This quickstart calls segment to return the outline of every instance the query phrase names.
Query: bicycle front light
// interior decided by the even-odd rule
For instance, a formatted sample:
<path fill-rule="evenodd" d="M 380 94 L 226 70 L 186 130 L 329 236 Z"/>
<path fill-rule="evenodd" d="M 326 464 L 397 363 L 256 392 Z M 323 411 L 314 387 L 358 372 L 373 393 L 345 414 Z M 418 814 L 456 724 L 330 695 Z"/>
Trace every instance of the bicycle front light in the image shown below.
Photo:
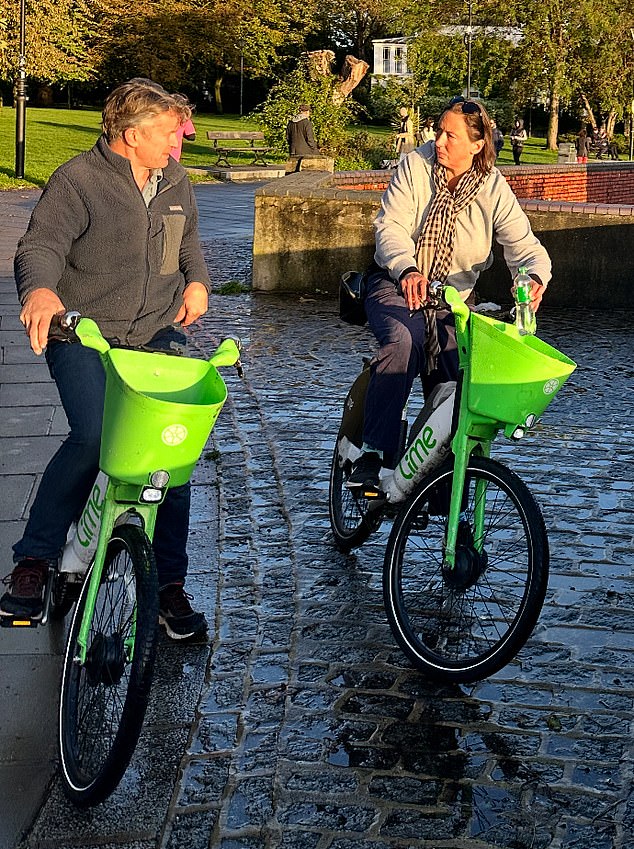
<path fill-rule="evenodd" d="M 163 499 L 167 485 L 169 482 L 170 477 L 168 472 L 164 470 L 158 470 L 151 474 L 149 485 L 144 486 L 139 497 L 139 502 L 151 504 L 160 503 Z"/>

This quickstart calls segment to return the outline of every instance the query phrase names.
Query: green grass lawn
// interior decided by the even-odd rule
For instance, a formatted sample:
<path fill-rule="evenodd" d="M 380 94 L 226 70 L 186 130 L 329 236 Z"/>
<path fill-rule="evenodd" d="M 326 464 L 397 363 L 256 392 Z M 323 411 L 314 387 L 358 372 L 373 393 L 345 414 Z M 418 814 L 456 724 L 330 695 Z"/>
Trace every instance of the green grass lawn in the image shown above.
<path fill-rule="evenodd" d="M 22 187 L 43 186 L 54 169 L 73 156 L 91 147 L 99 136 L 101 113 L 97 110 L 82 110 L 27 108 L 25 152 L 25 180 L 15 179 L 15 110 L 3 106 L 0 110 L 0 189 L 17 189 Z M 212 143 L 206 140 L 207 130 L 258 130 L 257 123 L 232 115 L 196 114 L 194 118 L 197 134 L 196 142 L 184 142 L 181 162 L 186 166 L 208 166 L 214 162 Z M 522 164 L 556 163 L 557 153 L 544 150 L 544 139 L 532 138 L 527 141 L 522 159 Z M 350 130 L 368 132 L 379 140 L 386 140 L 392 132 L 391 128 L 359 125 Z M 497 164 L 513 164 L 510 143 L 507 138 Z M 245 157 L 235 157 L 229 160 L 236 164 L 248 162 Z"/>

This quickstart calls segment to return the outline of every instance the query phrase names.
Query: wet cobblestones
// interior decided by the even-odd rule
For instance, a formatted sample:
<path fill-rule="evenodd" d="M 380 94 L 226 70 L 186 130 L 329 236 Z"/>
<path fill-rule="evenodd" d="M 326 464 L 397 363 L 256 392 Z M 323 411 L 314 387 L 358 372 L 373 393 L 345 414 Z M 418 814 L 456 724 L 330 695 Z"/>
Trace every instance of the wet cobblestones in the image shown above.
<path fill-rule="evenodd" d="M 352 556 L 339 555 L 329 540 L 327 513 L 327 473 L 343 395 L 371 342 L 365 332 L 339 326 L 333 303 L 244 296 L 218 299 L 198 341 L 202 346 L 227 323 L 248 339 L 246 384 L 231 380 L 231 413 L 217 427 L 223 511 L 241 515 L 242 534 L 229 539 L 221 567 L 226 583 L 243 582 L 242 612 L 240 642 L 228 625 L 220 625 L 213 654 L 223 650 L 224 637 L 242 648 L 242 737 L 232 755 L 231 775 L 209 845 L 221 847 L 315 847 L 319 849 L 402 847 L 503 847 L 507 849 L 631 846 L 632 835 L 632 657 L 634 631 L 632 431 L 629 421 L 631 381 L 614 365 L 628 360 L 630 314 L 592 317 L 591 332 L 576 329 L 573 315 L 551 313 L 543 317 L 543 334 L 580 362 L 581 367 L 545 417 L 538 436 L 517 447 L 501 442 L 495 451 L 525 478 L 544 507 L 551 538 L 552 578 L 543 616 L 533 638 L 515 662 L 493 678 L 468 688 L 434 686 L 413 671 L 395 646 L 381 607 L 380 576 L 385 529 Z M 604 361 L 584 367 L 601 343 Z M 237 438 L 240 449 L 227 457 L 223 445 Z M 255 759 L 249 741 L 255 738 L 262 747 Z"/>
<path fill-rule="evenodd" d="M 215 428 L 213 445 L 195 474 L 198 482 L 212 483 L 218 494 L 218 552 L 212 562 L 196 553 L 200 538 L 194 524 L 192 552 L 196 580 L 204 581 L 209 599 L 210 645 L 163 652 L 149 729 L 136 775 L 117 797 L 126 801 L 114 810 L 105 805 L 87 814 L 71 814 L 54 792 L 28 841 L 28 848 L 114 846 L 124 849 L 586 849 L 629 849 L 634 843 L 633 749 L 634 663 L 634 497 L 631 350 L 634 313 L 596 314 L 543 310 L 540 334 L 579 362 L 579 368 L 545 416 L 537 434 L 518 446 L 500 440 L 493 451 L 524 478 L 542 505 L 550 535 L 551 577 L 544 611 L 534 635 L 515 661 L 494 677 L 468 687 L 434 685 L 414 671 L 395 644 L 382 608 L 381 572 L 387 525 L 351 556 L 340 555 L 331 543 L 327 506 L 329 464 L 344 395 L 372 343 L 369 333 L 340 324 L 333 301 L 243 295 L 213 298 L 211 311 L 191 340 L 206 355 L 225 332 L 237 333 L 245 340 L 245 381 L 226 371 L 230 396 Z M 225 258 L 210 229 L 206 238 L 218 282 L 245 274 L 241 246 Z M 144 806 L 166 810 L 154 832 L 139 810 Z M 186 713 L 170 720 L 169 707 L 175 700 Z M 173 792 L 164 787 L 179 775 Z M 66 826 L 54 826 L 61 811 Z"/>

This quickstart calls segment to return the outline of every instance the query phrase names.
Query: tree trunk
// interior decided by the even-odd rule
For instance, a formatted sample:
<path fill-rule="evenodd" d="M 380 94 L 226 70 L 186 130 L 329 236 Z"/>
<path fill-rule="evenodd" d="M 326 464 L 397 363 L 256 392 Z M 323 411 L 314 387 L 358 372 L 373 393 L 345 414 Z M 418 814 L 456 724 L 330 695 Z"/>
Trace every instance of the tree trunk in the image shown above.
<path fill-rule="evenodd" d="M 224 78 L 224 74 L 218 74 L 214 82 L 214 97 L 216 108 L 217 114 L 223 114 L 223 105 L 222 101 L 221 88 Z"/>
<path fill-rule="evenodd" d="M 558 123 L 559 101 L 559 94 L 554 92 L 551 93 L 547 137 L 547 149 L 555 151 L 558 149 Z"/>
<path fill-rule="evenodd" d="M 606 123 L 606 132 L 609 140 L 613 138 L 614 133 L 614 129 L 616 121 L 616 114 L 614 110 L 611 110 L 608 116 Z"/>
<path fill-rule="evenodd" d="M 586 122 L 591 124 L 592 130 L 594 132 L 598 129 L 593 111 L 585 94 L 582 93 L 581 96 L 586 112 Z"/>

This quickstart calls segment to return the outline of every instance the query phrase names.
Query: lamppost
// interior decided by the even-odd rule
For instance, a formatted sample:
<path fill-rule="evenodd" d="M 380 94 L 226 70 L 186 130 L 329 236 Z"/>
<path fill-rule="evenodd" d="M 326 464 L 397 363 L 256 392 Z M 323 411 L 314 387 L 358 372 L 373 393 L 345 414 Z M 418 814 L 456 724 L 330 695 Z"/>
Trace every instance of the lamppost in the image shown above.
<path fill-rule="evenodd" d="M 632 99 L 630 105 L 629 139 L 629 159 L 631 162 L 634 158 L 634 49 L 633 52 L 632 75 Z M 630 30 L 631 37 L 634 43 L 634 28 Z"/>
<path fill-rule="evenodd" d="M 240 118 L 243 114 L 243 88 L 244 68 L 244 64 L 243 45 L 241 40 L 240 45 L 240 108 Z"/>
<path fill-rule="evenodd" d="M 26 15 L 25 6 L 25 0 L 20 0 L 20 26 L 19 47 L 18 78 L 16 88 L 16 136 L 15 159 L 15 178 L 24 178 L 25 148 L 26 81 L 25 24 Z"/>
<path fill-rule="evenodd" d="M 471 70 L 472 48 L 472 0 L 468 0 L 468 23 L 466 35 L 467 51 L 467 98 L 471 98 Z"/>

